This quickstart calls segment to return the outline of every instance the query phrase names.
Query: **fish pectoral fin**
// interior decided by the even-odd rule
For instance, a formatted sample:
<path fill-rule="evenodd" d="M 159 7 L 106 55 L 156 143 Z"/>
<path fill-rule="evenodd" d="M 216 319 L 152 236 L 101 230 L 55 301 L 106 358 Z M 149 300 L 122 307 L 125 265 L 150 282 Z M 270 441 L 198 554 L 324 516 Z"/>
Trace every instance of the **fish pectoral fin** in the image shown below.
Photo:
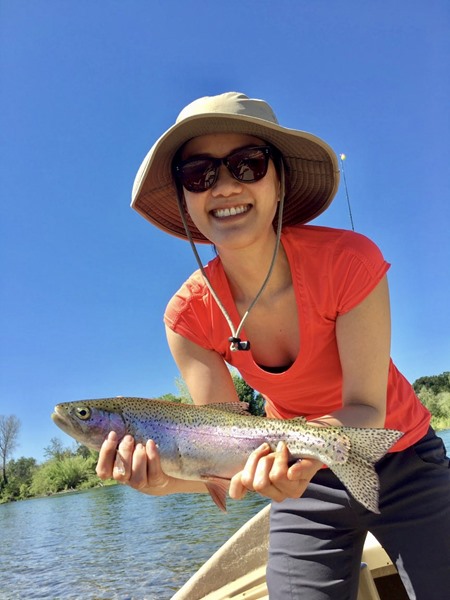
<path fill-rule="evenodd" d="M 211 497 L 220 510 L 226 512 L 226 496 L 228 491 L 229 485 L 229 480 L 215 477 L 210 477 L 206 476 L 201 478 L 205 484 Z"/>

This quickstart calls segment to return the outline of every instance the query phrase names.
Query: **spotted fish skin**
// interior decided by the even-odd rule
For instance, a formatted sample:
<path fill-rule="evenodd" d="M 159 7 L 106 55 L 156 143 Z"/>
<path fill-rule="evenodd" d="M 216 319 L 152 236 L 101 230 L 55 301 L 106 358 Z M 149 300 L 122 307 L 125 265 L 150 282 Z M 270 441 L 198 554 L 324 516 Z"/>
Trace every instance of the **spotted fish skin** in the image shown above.
<path fill-rule="evenodd" d="M 281 420 L 238 414 L 235 404 L 197 406 L 135 397 L 119 397 L 63 403 L 56 406 L 52 418 L 56 425 L 76 440 L 91 448 L 99 450 L 109 431 L 115 431 L 120 441 L 126 434 L 131 434 L 137 443 L 144 443 L 151 438 L 158 446 L 163 470 L 171 476 L 183 479 L 204 481 L 215 503 L 225 510 L 225 497 L 229 481 L 233 475 L 243 468 L 250 453 L 266 441 L 274 450 L 279 441 L 284 441 L 289 449 L 293 462 L 300 458 L 310 457 L 321 461 L 335 473 L 355 499 L 372 512 L 378 512 L 379 479 L 373 466 L 403 434 L 397 430 L 341 427 L 317 427 L 309 424 L 302 418 Z"/>

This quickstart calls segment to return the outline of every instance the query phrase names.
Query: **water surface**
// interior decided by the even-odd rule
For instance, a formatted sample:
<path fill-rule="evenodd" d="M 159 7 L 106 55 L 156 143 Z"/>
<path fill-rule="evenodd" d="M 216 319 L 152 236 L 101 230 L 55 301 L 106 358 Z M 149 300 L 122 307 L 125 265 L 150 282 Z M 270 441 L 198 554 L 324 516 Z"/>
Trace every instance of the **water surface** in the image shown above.
<path fill-rule="evenodd" d="M 176 495 L 158 498 L 146 496 L 124 486 L 112 486 L 79 493 L 67 494 L 41 499 L 34 499 L 0 506 L 1 555 L 0 562 L 0 600 L 27 599 L 131 599 L 168 600 L 212 553 L 249 518 L 268 502 L 253 494 L 241 502 L 229 502 L 229 512 L 225 514 L 218 510 L 208 495 Z"/>
<path fill-rule="evenodd" d="M 254 494 L 240 502 L 229 501 L 229 512 L 225 514 L 218 510 L 208 495 L 176 495 L 158 498 L 143 495 L 125 486 L 113 486 L 76 493 L 0 505 L 0 600 L 69 599 L 98 600 L 169 600 L 190 576 L 246 521 L 268 502 Z M 439 433 L 450 452 L 450 429 Z"/>

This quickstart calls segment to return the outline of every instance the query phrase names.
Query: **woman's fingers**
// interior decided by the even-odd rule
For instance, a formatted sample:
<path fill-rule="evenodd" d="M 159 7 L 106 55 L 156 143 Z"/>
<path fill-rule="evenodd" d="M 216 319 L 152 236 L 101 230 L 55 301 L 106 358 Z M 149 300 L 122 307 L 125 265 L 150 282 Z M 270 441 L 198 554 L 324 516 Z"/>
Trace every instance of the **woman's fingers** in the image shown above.
<path fill-rule="evenodd" d="M 251 454 L 243 470 L 234 476 L 231 481 L 229 493 L 231 498 L 241 499 L 247 491 L 251 490 L 279 502 L 287 498 L 294 498 L 299 497 L 303 494 L 311 479 L 322 466 L 320 462 L 312 459 L 301 459 L 289 467 L 292 458 L 285 443 L 280 441 L 275 452 L 272 452 L 268 444 L 264 444 Z"/>
<path fill-rule="evenodd" d="M 120 482 L 128 482 L 132 474 L 132 462 L 135 445 L 133 437 L 127 433 L 118 445 L 113 471 L 113 478 Z"/>
<path fill-rule="evenodd" d="M 146 458 L 148 459 L 148 486 L 160 488 L 166 487 L 169 482 L 169 476 L 164 473 L 161 466 L 160 456 L 158 450 L 156 443 L 152 440 L 148 440 L 145 447 Z"/>
<path fill-rule="evenodd" d="M 144 488 L 148 485 L 147 468 L 147 459 L 145 447 L 142 443 L 137 443 L 132 456 L 131 465 L 131 475 L 127 482 L 132 487 L 139 490 Z"/>
<path fill-rule="evenodd" d="M 113 468 L 116 456 L 118 440 L 117 433 L 111 431 L 103 443 L 100 451 L 96 469 L 97 476 L 104 480 L 112 477 Z"/>
<path fill-rule="evenodd" d="M 254 485 L 254 489 L 263 495 L 267 496 L 276 501 L 281 501 L 288 497 L 298 497 L 303 491 L 298 481 L 290 481 L 287 477 L 289 459 L 290 455 L 285 443 L 281 441 L 277 447 L 276 452 L 262 459 L 259 463 L 255 473 Z"/>
<path fill-rule="evenodd" d="M 162 488 L 168 485 L 170 478 L 162 470 L 160 458 L 156 443 L 152 440 L 147 441 L 145 446 L 141 443 L 135 444 L 135 439 L 130 435 L 126 435 L 118 444 L 118 438 L 116 432 L 110 432 L 108 436 L 103 443 L 100 451 L 96 471 L 98 476 L 102 479 L 107 479 L 112 477 L 117 481 L 127 484 L 136 489 L 142 490 L 146 488 Z"/>
<path fill-rule="evenodd" d="M 232 499 L 242 499 L 249 490 L 254 490 L 253 483 L 255 472 L 260 459 L 270 453 L 271 450 L 269 444 L 264 443 L 254 451 L 250 455 L 243 470 L 234 475 L 230 481 L 229 494 Z"/>
<path fill-rule="evenodd" d="M 254 490 L 256 473 L 261 471 L 261 463 L 267 464 L 264 460 L 271 452 L 270 444 L 264 443 L 251 453 L 242 472 L 241 480 L 243 485 L 249 490 Z"/>
<path fill-rule="evenodd" d="M 294 463 L 288 470 L 287 475 L 288 479 L 292 481 L 297 481 L 304 480 L 309 482 L 316 473 L 322 468 L 322 464 L 320 461 L 310 458 L 303 458 Z"/>

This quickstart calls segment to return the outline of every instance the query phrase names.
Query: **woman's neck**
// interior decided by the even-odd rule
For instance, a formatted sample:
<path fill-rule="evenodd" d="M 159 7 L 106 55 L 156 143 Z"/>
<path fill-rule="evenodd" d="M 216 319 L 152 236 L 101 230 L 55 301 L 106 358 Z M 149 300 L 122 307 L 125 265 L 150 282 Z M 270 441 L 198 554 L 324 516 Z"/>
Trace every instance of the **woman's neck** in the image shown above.
<path fill-rule="evenodd" d="M 273 257 L 276 241 L 275 234 L 272 239 L 241 249 L 235 249 L 231 250 L 225 249 L 218 250 L 219 255 L 230 286 L 231 292 L 236 303 L 244 306 L 251 303 L 260 289 L 268 274 Z M 290 285 L 292 280 L 288 260 L 282 244 L 280 244 L 273 269 L 268 283 L 262 295 L 260 300 L 269 299 Z"/>

